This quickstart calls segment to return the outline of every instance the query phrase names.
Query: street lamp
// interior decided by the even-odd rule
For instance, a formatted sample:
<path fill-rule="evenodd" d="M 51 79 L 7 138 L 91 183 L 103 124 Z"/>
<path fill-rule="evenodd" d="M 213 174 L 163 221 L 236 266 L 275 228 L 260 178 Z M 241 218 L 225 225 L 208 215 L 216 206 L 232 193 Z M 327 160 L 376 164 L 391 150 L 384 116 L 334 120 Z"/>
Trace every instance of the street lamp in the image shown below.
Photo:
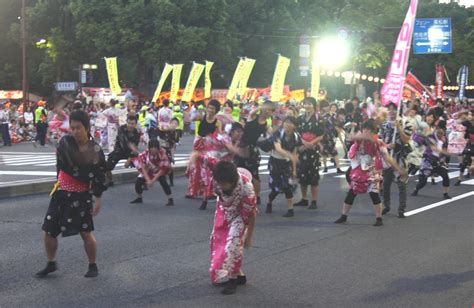
<path fill-rule="evenodd" d="M 340 66 L 346 62 L 349 56 L 349 51 L 348 45 L 346 41 L 340 38 L 324 38 L 317 43 L 315 55 L 315 60 L 319 62 L 323 66 L 334 68 Z"/>

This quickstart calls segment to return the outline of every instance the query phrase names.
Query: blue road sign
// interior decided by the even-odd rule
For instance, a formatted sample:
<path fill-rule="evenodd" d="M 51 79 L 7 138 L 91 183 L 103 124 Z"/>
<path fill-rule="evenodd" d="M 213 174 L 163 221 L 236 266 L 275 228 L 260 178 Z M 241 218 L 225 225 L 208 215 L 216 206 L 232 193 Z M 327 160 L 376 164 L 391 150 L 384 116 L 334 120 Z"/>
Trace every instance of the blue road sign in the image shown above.
<path fill-rule="evenodd" d="M 451 53 L 452 49 L 451 18 L 431 18 L 427 19 L 416 19 L 415 22 L 413 37 L 414 54 L 428 54 Z"/>

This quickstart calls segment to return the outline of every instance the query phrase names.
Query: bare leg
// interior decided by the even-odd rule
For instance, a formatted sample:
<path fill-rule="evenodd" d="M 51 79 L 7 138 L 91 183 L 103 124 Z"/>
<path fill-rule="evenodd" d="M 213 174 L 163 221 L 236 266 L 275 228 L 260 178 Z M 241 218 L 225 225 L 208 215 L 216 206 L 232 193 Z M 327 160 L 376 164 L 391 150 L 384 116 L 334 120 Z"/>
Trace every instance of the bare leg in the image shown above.
<path fill-rule="evenodd" d="M 97 245 L 96 239 L 95 239 L 94 235 L 90 232 L 80 232 L 80 234 L 84 242 L 84 247 L 90 264 L 92 264 L 96 263 Z"/>
<path fill-rule="evenodd" d="M 340 168 L 340 163 L 338 155 L 335 155 L 333 158 L 335 162 L 337 170 L 338 169 Z"/>
<path fill-rule="evenodd" d="M 287 206 L 289 210 L 293 210 L 293 198 L 288 198 L 287 201 Z"/>
<path fill-rule="evenodd" d="M 353 205 L 351 205 L 344 203 L 342 210 L 342 214 L 344 215 L 348 215 L 349 212 L 352 206 Z"/>
<path fill-rule="evenodd" d="M 45 233 L 44 240 L 45 248 L 48 260 L 49 261 L 55 261 L 55 258 L 58 246 L 58 242 L 57 238 L 55 238 Z"/>
<path fill-rule="evenodd" d="M 255 193 L 256 197 L 259 197 L 260 196 L 260 192 L 261 188 L 260 181 L 256 179 L 253 179 L 252 183 L 253 183 Z"/>
<path fill-rule="evenodd" d="M 382 217 L 382 213 L 383 207 L 382 203 L 380 203 L 375 205 L 374 206 L 374 207 L 376 218 L 380 218 Z"/>
<path fill-rule="evenodd" d="M 307 185 L 301 185 L 301 189 L 302 199 L 305 200 L 307 199 Z"/>
<path fill-rule="evenodd" d="M 317 200 L 317 198 L 319 190 L 319 186 L 311 186 L 311 188 L 312 200 L 315 201 Z"/>

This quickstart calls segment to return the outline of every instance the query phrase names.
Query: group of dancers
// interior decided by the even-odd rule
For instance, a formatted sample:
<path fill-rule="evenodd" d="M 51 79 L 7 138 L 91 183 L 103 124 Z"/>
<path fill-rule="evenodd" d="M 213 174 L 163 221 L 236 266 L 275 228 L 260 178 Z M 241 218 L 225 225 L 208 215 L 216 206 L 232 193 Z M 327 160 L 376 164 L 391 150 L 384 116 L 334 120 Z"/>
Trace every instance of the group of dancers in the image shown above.
<path fill-rule="evenodd" d="M 321 160 L 324 166 L 323 173 L 328 172 L 326 160 L 330 158 L 335 162 L 337 173 L 346 174 L 349 187 L 340 216 L 334 223 L 345 223 L 356 195 L 368 193 L 373 203 L 376 218 L 374 226 L 383 226 L 382 216 L 391 210 L 390 187 L 394 181 L 399 189 L 398 217 L 403 219 L 407 204 L 407 184 L 409 176 L 418 174 L 419 181 L 412 195 L 416 196 L 431 177 L 439 175 L 443 178 L 443 198 L 449 198 L 449 178 L 447 172 L 447 162 L 452 154 L 458 155 L 461 169 L 459 182 L 466 168 L 473 172 L 474 134 L 472 107 L 447 116 L 443 100 L 424 114 L 416 100 L 401 109 L 394 103 L 382 108 L 368 108 L 355 99 L 342 108 L 307 96 L 297 110 L 289 108 L 280 126 L 272 127 L 271 121 L 277 105 L 268 100 L 253 109 L 245 119 L 235 119 L 232 115 L 233 102 L 226 102 L 223 108 L 217 100 L 210 100 L 205 109 L 197 109 L 192 115 L 192 121 L 199 122 L 186 175 L 188 179 L 186 198 L 203 198 L 199 209 L 206 210 L 209 199 L 216 198 L 216 208 L 211 239 L 211 277 L 213 285 L 224 286 L 223 294 L 234 294 L 238 285 L 246 284 L 246 277 L 242 270 L 243 248 L 251 245 L 258 204 L 262 204 L 259 171 L 261 151 L 271 153 L 268 163 L 270 192 L 266 200 L 265 213 L 272 214 L 274 201 L 280 192 L 286 196 L 287 210 L 283 217 L 295 216 L 294 206 L 305 206 L 310 210 L 316 210 L 319 188 Z M 94 141 L 90 133 L 90 120 L 87 113 L 78 108 L 69 115 L 70 132 L 60 140 L 57 152 L 58 180 L 51 194 L 51 201 L 43 224 L 44 240 L 48 261 L 47 266 L 35 275 L 42 278 L 57 269 L 55 256 L 58 245 L 57 236 L 82 235 L 89 262 L 86 278 L 98 276 L 96 261 L 96 243 L 93 233 L 93 216 L 99 213 L 101 206 L 101 195 L 112 183 L 111 172 L 119 160 L 126 159 L 125 166 L 133 166 L 139 171 L 135 186 L 137 197 L 132 203 L 142 203 L 144 190 L 159 182 L 167 198 L 166 206 L 173 206 L 174 202 L 168 178 L 172 171 L 173 155 L 178 137 L 179 119 L 173 117 L 167 102 L 156 116 L 148 117 L 145 131 L 147 143 L 146 150 L 139 152 L 140 135 L 138 114 L 128 113 L 126 123 L 118 128 L 114 147 L 106 159 L 101 147 Z M 345 172 L 340 169 L 335 139 L 340 138 L 351 167 Z M 457 133 L 454 147 L 449 147 L 446 136 L 446 130 Z M 294 192 L 299 182 L 302 198 L 294 204 Z M 308 196 L 308 186 L 311 193 L 311 201 Z"/>

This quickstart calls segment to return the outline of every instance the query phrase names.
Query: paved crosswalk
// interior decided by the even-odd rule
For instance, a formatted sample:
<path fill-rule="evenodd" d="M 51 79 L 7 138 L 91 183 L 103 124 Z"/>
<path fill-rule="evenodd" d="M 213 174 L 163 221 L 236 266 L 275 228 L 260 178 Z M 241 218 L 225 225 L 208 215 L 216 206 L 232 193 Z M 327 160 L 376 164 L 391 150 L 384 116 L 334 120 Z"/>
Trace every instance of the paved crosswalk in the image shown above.
<path fill-rule="evenodd" d="M 55 153 L 40 153 L 18 152 L 0 152 L 0 170 L 2 166 L 15 168 L 12 170 L 1 170 L 0 174 L 9 175 L 48 175 L 56 172 L 52 170 L 56 163 Z M 188 166 L 190 153 L 183 154 L 179 153 L 175 155 L 175 162 L 174 166 L 179 167 Z M 259 173 L 262 175 L 269 175 L 268 164 L 269 155 L 263 154 L 259 168 Z M 331 176 L 343 179 L 346 175 L 338 175 L 335 167 L 329 167 L 327 173 L 319 172 L 323 176 Z M 457 178 L 459 174 L 458 168 L 456 168 L 456 164 L 450 164 L 450 171 L 448 174 L 451 179 Z M 346 171 L 349 166 L 349 161 L 346 159 L 340 159 L 342 171 Z M 116 169 L 123 169 L 124 167 L 125 160 L 122 160 L 117 164 Z M 466 180 L 461 184 L 474 185 L 474 180 Z M 34 167 L 45 170 L 40 170 L 30 171 L 28 167 Z M 439 183 L 442 179 L 439 177 L 434 180 Z M 328 162 L 328 166 L 332 166 L 334 164 Z M 25 170 L 20 170 L 23 166 Z"/>

